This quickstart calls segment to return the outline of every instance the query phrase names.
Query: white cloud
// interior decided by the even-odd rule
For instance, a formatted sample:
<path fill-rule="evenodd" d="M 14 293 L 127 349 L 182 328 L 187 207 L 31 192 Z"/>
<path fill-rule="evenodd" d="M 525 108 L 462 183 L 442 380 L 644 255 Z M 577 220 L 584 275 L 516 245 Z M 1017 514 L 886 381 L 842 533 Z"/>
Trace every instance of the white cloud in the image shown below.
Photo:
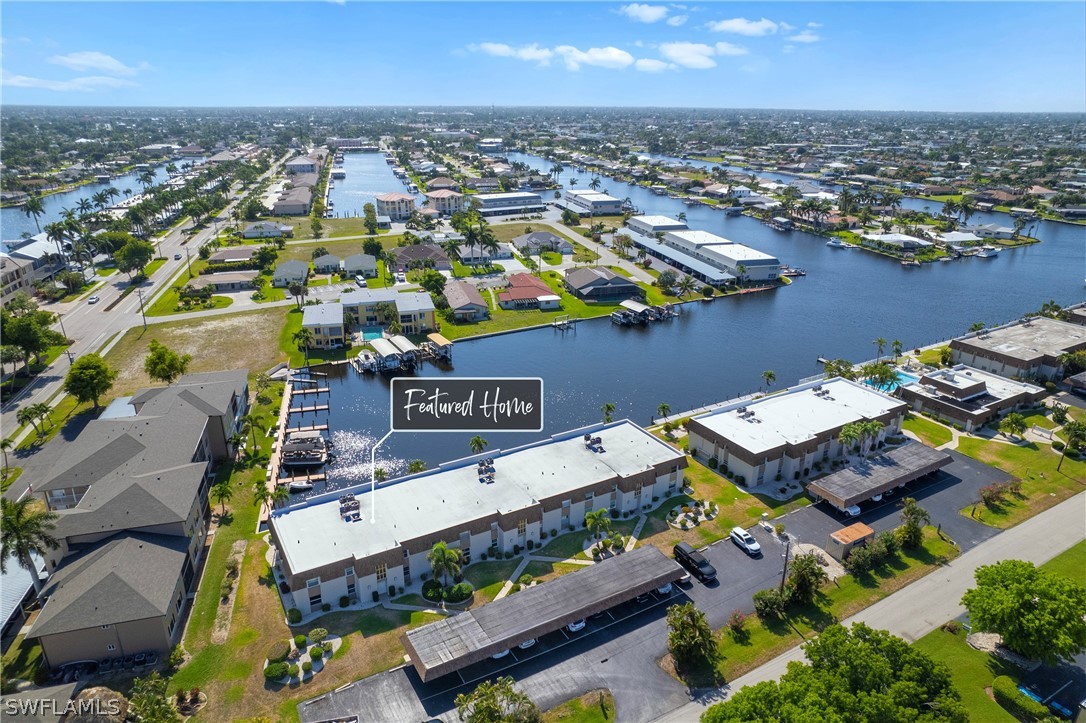
<path fill-rule="evenodd" d="M 782 51 L 783 53 L 788 54 L 792 53 L 796 49 L 794 45 L 789 44 L 784 46 L 783 45 Z"/>
<path fill-rule="evenodd" d="M 554 55 L 554 51 L 534 43 L 525 46 L 515 47 L 502 43 L 485 42 L 468 46 L 472 52 L 481 52 L 488 55 L 499 57 L 509 57 L 531 62 L 535 62 L 542 66 L 549 65 L 551 59 Z"/>
<path fill-rule="evenodd" d="M 706 44 L 689 42 L 662 43 L 659 47 L 661 55 L 676 64 L 684 67 L 698 69 L 707 69 L 715 67 L 716 63 L 713 57 L 716 51 L 714 47 Z"/>
<path fill-rule="evenodd" d="M 32 88 L 42 89 L 60 92 L 91 92 L 103 88 L 115 88 L 136 86 L 134 82 L 119 78 L 103 76 L 91 76 L 79 77 L 68 80 L 52 80 L 13 74 L 4 71 L 0 77 L 0 85 L 9 87 Z"/>
<path fill-rule="evenodd" d="M 735 18 L 708 22 L 708 28 L 713 31 L 731 33 L 753 37 L 758 37 L 776 33 L 779 27 L 777 23 L 763 17 L 759 20 L 749 20 L 745 18 Z"/>
<path fill-rule="evenodd" d="M 821 41 L 821 37 L 817 34 L 808 30 L 804 30 L 798 34 L 787 38 L 791 41 L 803 43 L 813 43 Z"/>
<path fill-rule="evenodd" d="M 625 15 L 635 21 L 645 23 L 654 23 L 663 19 L 667 16 L 669 11 L 666 6 L 633 3 L 620 7 L 619 13 Z"/>
<path fill-rule="evenodd" d="M 53 56 L 48 59 L 50 63 L 62 66 L 77 72 L 96 71 L 112 75 L 123 76 L 133 76 L 151 67 L 146 62 L 142 62 L 136 66 L 129 66 L 109 55 L 96 51 L 80 51 L 62 55 Z"/>
<path fill-rule="evenodd" d="M 807 25 L 808 28 L 820 28 L 824 25 L 822 23 L 812 22 L 808 22 Z"/>
<path fill-rule="evenodd" d="M 640 71 L 645 72 L 650 72 L 654 73 L 674 68 L 673 65 L 660 60 L 659 59 L 638 59 L 635 63 L 635 68 Z"/>
<path fill-rule="evenodd" d="M 567 69 L 575 72 L 583 65 L 614 69 L 626 68 L 635 62 L 631 54 L 623 50 L 611 46 L 581 50 L 573 46 L 563 45 L 555 48 L 554 53 L 562 58 Z"/>
<path fill-rule="evenodd" d="M 778 23 L 778 27 L 781 32 L 789 32 L 795 30 L 795 26 L 785 22 Z"/>
<path fill-rule="evenodd" d="M 717 42 L 714 47 L 717 55 L 722 56 L 738 56 L 745 55 L 749 52 L 746 48 L 726 42 Z"/>
<path fill-rule="evenodd" d="M 670 17 L 666 20 L 666 24 L 673 27 L 677 27 L 681 26 L 686 23 L 688 19 L 688 15 L 678 15 Z"/>

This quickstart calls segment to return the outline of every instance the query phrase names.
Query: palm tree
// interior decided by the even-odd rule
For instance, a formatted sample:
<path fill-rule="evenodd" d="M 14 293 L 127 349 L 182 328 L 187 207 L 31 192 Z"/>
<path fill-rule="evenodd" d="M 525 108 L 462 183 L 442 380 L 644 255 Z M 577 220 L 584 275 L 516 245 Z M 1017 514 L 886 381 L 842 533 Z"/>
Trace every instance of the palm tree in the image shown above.
<path fill-rule="evenodd" d="M 414 474 L 422 472 L 426 470 L 426 463 L 420 459 L 412 460 L 408 463 L 408 471 L 410 474 Z"/>
<path fill-rule="evenodd" d="M 972 199 L 966 196 L 962 196 L 957 205 L 957 210 L 963 220 L 963 223 L 967 223 L 969 219 L 975 212 L 975 208 Z"/>
<path fill-rule="evenodd" d="M 28 218 L 33 218 L 38 232 L 41 233 L 41 227 L 39 221 L 40 216 L 44 215 L 44 209 L 42 200 L 40 196 L 30 196 L 24 204 L 22 208 L 24 215 Z"/>
<path fill-rule="evenodd" d="M 598 190 L 601 185 L 601 180 L 597 177 L 593 177 L 589 184 L 589 188 L 594 191 Z"/>
<path fill-rule="evenodd" d="M 6 498 L 0 499 L 0 542 L 2 549 L 0 556 L 0 572 L 6 571 L 6 564 L 9 557 L 15 558 L 19 565 L 30 573 L 35 594 L 40 593 L 42 586 L 32 554 L 45 557 L 48 550 L 58 549 L 59 541 L 52 535 L 58 515 L 47 510 L 41 502 L 30 495 L 14 502 Z"/>
<path fill-rule="evenodd" d="M 379 483 L 387 480 L 388 476 L 387 472 L 383 467 L 378 467 L 373 470 L 373 476 L 375 481 Z"/>
<path fill-rule="evenodd" d="M 428 558 L 434 578 L 442 577 L 443 586 L 448 587 L 448 577 L 451 573 L 454 578 L 460 574 L 462 558 L 459 550 L 450 549 L 444 541 L 436 542 L 428 554 Z"/>
<path fill-rule="evenodd" d="M 891 347 L 893 356 L 895 361 L 901 356 L 903 348 L 903 343 L 899 340 L 896 339 L 891 342 Z"/>
<path fill-rule="evenodd" d="M 687 216 L 685 212 L 681 212 L 677 214 L 676 219 L 684 223 L 687 221 Z"/>
<path fill-rule="evenodd" d="M 775 382 L 776 378 L 775 372 L 772 370 L 765 370 L 762 374 L 762 379 L 767 389 Z"/>
<path fill-rule="evenodd" d="M 675 288 L 679 296 L 683 297 L 693 292 L 697 288 L 697 283 L 690 275 L 686 274 L 677 281 Z"/>
<path fill-rule="evenodd" d="M 872 342 L 877 348 L 877 354 L 876 363 L 878 363 L 885 348 L 887 342 L 883 337 L 879 337 Z"/>
<path fill-rule="evenodd" d="M 229 478 L 225 478 L 214 485 L 210 491 L 210 496 L 218 503 L 222 506 L 220 517 L 225 516 L 225 502 L 232 498 L 233 493 Z"/>
<path fill-rule="evenodd" d="M 251 412 L 244 415 L 239 419 L 243 435 L 247 431 L 251 436 L 254 456 L 257 450 L 256 429 L 258 422 L 257 417 Z"/>
<path fill-rule="evenodd" d="M 1012 412 L 1005 417 L 999 424 L 999 431 L 1009 437 L 1020 436 L 1025 432 L 1027 425 L 1023 416 L 1016 412 Z"/>
<path fill-rule="evenodd" d="M 858 423 L 860 428 L 860 437 L 862 452 L 862 457 L 866 460 L 868 454 L 874 446 L 874 443 L 884 426 L 882 423 L 875 420 L 871 420 Z M 867 440 L 870 440 L 871 444 L 867 445 Z"/>
<path fill-rule="evenodd" d="M 1067 441 L 1061 453 L 1060 459 L 1057 465 L 1057 471 L 1059 471 L 1068 449 L 1081 449 L 1086 446 L 1086 422 L 1073 420 L 1069 420 L 1062 426 L 1062 430 L 1066 436 Z"/>
<path fill-rule="evenodd" d="M 5 477 L 9 468 L 8 451 L 14 447 L 14 440 L 10 438 L 0 439 L 0 453 L 3 457 L 3 470 Z"/>
<path fill-rule="evenodd" d="M 312 330 L 305 328 L 301 328 L 292 335 L 292 339 L 304 354 L 305 366 L 309 367 L 308 352 L 309 348 L 314 342 L 315 338 Z"/>
<path fill-rule="evenodd" d="M 285 485 L 279 485 L 277 484 L 270 494 L 271 505 L 278 507 L 282 505 L 288 501 L 290 497 L 290 493 L 289 488 Z"/>
<path fill-rule="evenodd" d="M 847 452 L 851 450 L 855 444 L 861 440 L 861 431 L 858 424 L 852 423 L 843 426 L 839 432 L 838 441 L 842 449 Z"/>
<path fill-rule="evenodd" d="M 603 413 L 603 419 L 604 423 L 609 423 L 613 421 L 613 414 L 615 410 L 615 406 L 612 402 L 607 402 L 602 405 L 600 409 Z"/>
<path fill-rule="evenodd" d="M 586 527 L 596 540 L 604 534 L 610 530 L 611 524 L 608 509 L 601 509 L 585 513 L 584 520 Z"/>
<path fill-rule="evenodd" d="M 659 404 L 657 410 L 659 417 L 666 417 L 670 414 L 671 408 L 665 401 Z"/>
<path fill-rule="evenodd" d="M 475 435 L 469 441 L 469 446 L 474 454 L 481 454 L 488 445 L 488 441 L 478 435 Z"/>
<path fill-rule="evenodd" d="M 37 422 L 38 418 L 32 406 L 22 408 L 17 411 L 16 418 L 17 422 L 21 425 L 30 424 L 36 431 L 38 438 L 42 436 L 43 432 L 38 426 Z"/>
<path fill-rule="evenodd" d="M 144 186 L 145 193 L 150 186 L 154 184 L 154 175 L 149 169 L 141 173 L 138 177 L 138 182 Z"/>
<path fill-rule="evenodd" d="M 968 331 L 971 333 L 976 333 L 982 331 L 987 325 L 983 322 L 975 322 L 970 325 Z"/>

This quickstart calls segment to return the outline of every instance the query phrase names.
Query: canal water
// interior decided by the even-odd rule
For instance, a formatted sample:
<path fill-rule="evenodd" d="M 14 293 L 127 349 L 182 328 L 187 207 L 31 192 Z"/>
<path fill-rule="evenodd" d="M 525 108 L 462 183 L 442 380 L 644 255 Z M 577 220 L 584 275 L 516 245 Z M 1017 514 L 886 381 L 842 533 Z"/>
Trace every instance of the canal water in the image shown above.
<path fill-rule="evenodd" d="M 690 227 L 708 230 L 780 257 L 785 263 L 805 269 L 809 275 L 775 291 L 685 305 L 682 317 L 642 328 L 615 327 L 606 319 L 581 322 L 574 331 L 561 332 L 548 328 L 456 343 L 451 370 L 423 364 L 418 373 L 424 376 L 540 376 L 545 382 L 545 432 L 488 434 L 489 449 L 507 448 L 578 426 L 602 421 L 601 405 L 613 402 L 615 419 L 627 417 L 641 424 L 650 422 L 661 402 L 669 405 L 673 413 L 758 390 L 763 370 L 774 369 L 779 388 L 820 372 L 817 356 L 842 357 L 858 362 L 875 358 L 874 338 L 900 339 L 908 349 L 962 334 L 974 322 L 998 323 L 1011 320 L 1053 298 L 1064 306 L 1086 299 L 1086 228 L 1047 222 L 1038 224 L 1041 245 L 1003 250 L 998 257 L 910 267 L 858 250 L 827 248 L 824 238 L 800 232 L 778 232 L 753 219 L 694 207 L 609 178 L 602 186 L 619 199 L 627 196 L 643 212 L 673 216 L 686 211 Z M 369 480 L 369 446 L 388 431 L 388 378 L 360 375 L 345 366 L 331 367 L 331 410 L 328 414 L 338 457 L 328 471 L 333 485 Z M 407 459 L 422 459 L 431 466 L 469 454 L 468 434 L 396 434 L 379 451 L 378 464 L 392 475 L 405 472 Z M 508 156 L 547 173 L 551 164 L 534 156 L 512 153 Z M 583 174 L 577 174 L 579 188 L 588 185 Z M 291 423 L 314 421 L 312 413 Z"/>
<path fill-rule="evenodd" d="M 373 203 L 377 195 L 392 192 L 408 193 L 407 186 L 392 173 L 392 165 L 386 163 L 384 153 L 345 153 L 342 167 L 346 174 L 346 179 L 332 179 L 334 186 L 330 189 L 329 198 L 333 203 L 333 217 L 355 217 L 363 215 L 365 203 Z M 420 194 L 414 194 L 419 204 L 424 197 Z"/>
<path fill-rule="evenodd" d="M 37 221 L 44 230 L 46 224 L 60 220 L 64 209 L 76 210 L 76 205 L 83 199 L 91 199 L 94 194 L 110 187 L 118 189 L 123 194 L 112 201 L 119 202 L 125 198 L 124 191 L 129 190 L 133 196 L 143 191 L 143 186 L 138 181 L 140 172 L 132 172 L 113 178 L 108 182 L 88 184 L 66 192 L 53 194 L 42 197 L 44 213 Z M 25 231 L 33 235 L 39 233 L 33 217 L 27 217 L 21 207 L 0 208 L 0 238 L 7 240 L 19 239 Z M 154 178 L 154 184 L 159 184 L 167 180 L 166 163 L 151 167 Z M 180 170 L 185 163 L 196 165 L 206 160 L 202 157 L 187 157 L 172 163 Z"/>

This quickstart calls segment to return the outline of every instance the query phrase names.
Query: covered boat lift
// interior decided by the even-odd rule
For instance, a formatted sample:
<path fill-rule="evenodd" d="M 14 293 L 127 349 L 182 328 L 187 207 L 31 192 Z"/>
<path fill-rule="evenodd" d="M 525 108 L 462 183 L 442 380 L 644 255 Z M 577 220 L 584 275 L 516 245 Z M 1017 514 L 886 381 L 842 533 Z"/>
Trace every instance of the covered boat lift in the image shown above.
<path fill-rule="evenodd" d="M 385 370 L 398 369 L 402 363 L 402 356 L 400 350 L 389 340 L 382 338 L 373 339 L 368 342 L 373 349 L 377 359 L 377 365 L 379 369 Z"/>
<path fill-rule="evenodd" d="M 412 364 L 416 362 L 419 355 L 419 348 L 405 336 L 401 335 L 394 335 L 389 340 L 392 345 L 400 352 L 403 363 Z"/>
<path fill-rule="evenodd" d="M 442 335 L 435 332 L 427 335 L 427 341 L 422 343 L 422 348 L 430 353 L 435 358 L 447 361 L 451 361 L 452 356 L 453 342 L 449 340 Z"/>

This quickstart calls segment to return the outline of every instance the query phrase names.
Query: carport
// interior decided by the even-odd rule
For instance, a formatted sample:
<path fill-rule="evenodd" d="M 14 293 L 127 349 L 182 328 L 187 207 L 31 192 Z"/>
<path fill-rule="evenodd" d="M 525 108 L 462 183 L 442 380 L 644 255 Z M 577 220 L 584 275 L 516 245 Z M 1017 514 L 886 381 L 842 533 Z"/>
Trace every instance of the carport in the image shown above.
<path fill-rule="evenodd" d="M 407 632 L 402 639 L 409 656 L 424 683 L 455 671 L 563 627 L 572 622 L 603 611 L 680 578 L 685 572 L 678 564 L 653 547 L 645 546 L 601 562 L 470 611 Z"/>
<path fill-rule="evenodd" d="M 855 465 L 831 474 L 808 485 L 808 490 L 813 496 L 826 500 L 839 509 L 843 510 L 938 470 L 951 463 L 952 457 L 948 453 L 931 448 L 917 442 L 913 442 L 892 450 L 871 457 L 864 463 Z"/>

